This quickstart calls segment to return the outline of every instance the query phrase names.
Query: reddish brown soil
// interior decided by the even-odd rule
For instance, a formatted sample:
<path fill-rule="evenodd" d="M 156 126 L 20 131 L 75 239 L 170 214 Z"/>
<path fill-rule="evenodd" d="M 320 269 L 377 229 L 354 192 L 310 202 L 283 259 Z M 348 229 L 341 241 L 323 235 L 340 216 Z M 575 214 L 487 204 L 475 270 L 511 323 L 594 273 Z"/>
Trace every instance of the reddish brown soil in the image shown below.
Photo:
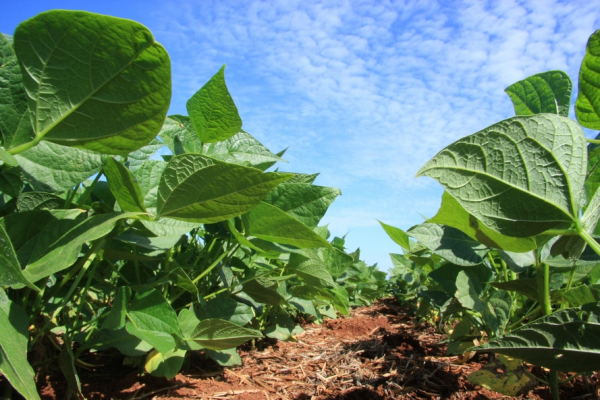
<path fill-rule="evenodd" d="M 239 400 L 308 399 L 504 399 L 508 397 L 472 384 L 465 377 L 487 363 L 487 354 L 479 354 L 470 360 L 462 360 L 457 357 L 445 357 L 445 345 L 437 344 L 445 337 L 433 327 L 419 323 L 416 317 L 410 316 L 391 298 L 370 306 L 354 310 L 349 318 L 325 321 L 322 325 L 309 324 L 304 327 L 306 332 L 298 336 L 298 342 L 267 342 L 263 351 L 244 349 L 239 351 L 243 361 L 242 367 L 221 368 L 198 352 L 192 355 L 189 365 L 173 380 L 159 379 L 140 373 L 141 367 L 123 366 L 124 357 L 115 352 L 95 355 L 83 360 L 90 364 L 104 364 L 100 369 L 78 369 L 84 394 L 89 399 L 234 399 Z M 63 399 L 68 395 L 67 386 L 57 366 L 51 364 L 37 376 L 41 399 Z M 579 377 L 561 389 L 561 399 L 594 399 L 598 393 L 597 376 L 593 376 L 591 394 Z M 522 394 L 519 398 L 552 399 L 547 387 L 540 385 Z M 531 367 L 531 373 L 541 377 L 545 373 L 542 369 Z"/>

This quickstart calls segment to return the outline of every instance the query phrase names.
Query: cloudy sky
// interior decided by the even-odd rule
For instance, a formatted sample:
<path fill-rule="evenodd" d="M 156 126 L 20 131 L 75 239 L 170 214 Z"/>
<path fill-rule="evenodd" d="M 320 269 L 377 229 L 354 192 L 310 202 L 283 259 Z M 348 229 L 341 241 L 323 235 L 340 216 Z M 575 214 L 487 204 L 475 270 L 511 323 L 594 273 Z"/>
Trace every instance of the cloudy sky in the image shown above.
<path fill-rule="evenodd" d="M 349 250 L 361 247 L 363 258 L 385 270 L 392 266 L 387 253 L 400 251 L 379 226 L 377 219 L 405 230 L 437 212 L 443 190 L 429 178 L 413 178 L 417 169 L 447 144 L 515 114 L 504 87 L 530 75 L 554 69 L 564 70 L 572 77 L 576 97 L 579 68 L 588 38 L 600 25 L 600 3 L 589 1 L 425 1 L 294 1 L 168 1 L 144 0 L 90 2 L 82 1 L 30 1 L 3 7 L 0 16 L 0 32 L 12 34 L 19 22 L 51 8 L 80 9 L 136 20 L 148 26 L 172 57 L 173 95 L 170 114 L 186 114 L 185 101 L 226 63 L 226 81 L 248 131 L 274 152 L 289 147 L 280 170 L 307 173 L 321 172 L 316 184 L 341 188 L 343 194 L 332 206 L 324 219 L 335 236 L 346 235 Z"/>

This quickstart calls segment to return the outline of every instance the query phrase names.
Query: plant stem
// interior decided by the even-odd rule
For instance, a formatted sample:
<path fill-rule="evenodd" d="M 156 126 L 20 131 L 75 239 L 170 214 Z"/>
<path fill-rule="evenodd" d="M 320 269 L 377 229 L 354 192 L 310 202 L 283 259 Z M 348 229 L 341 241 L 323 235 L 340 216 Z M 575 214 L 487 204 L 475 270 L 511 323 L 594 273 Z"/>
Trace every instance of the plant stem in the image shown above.
<path fill-rule="evenodd" d="M 102 169 L 96 176 L 94 180 L 91 185 L 87 188 L 82 196 L 79 201 L 78 206 L 81 208 L 85 203 L 91 194 L 93 190 L 103 173 Z"/>
<path fill-rule="evenodd" d="M 580 228 L 579 233 L 580 237 L 596 252 L 596 254 L 600 255 L 600 244 L 588 233 L 584 230 L 585 229 Z"/>
<path fill-rule="evenodd" d="M 78 286 L 81 280 L 87 271 L 87 270 L 96 257 L 99 250 L 101 250 L 105 243 L 105 239 L 103 238 L 95 243 L 90 250 L 69 272 L 65 278 L 69 276 L 73 276 L 77 270 L 81 269 L 68 292 L 52 315 L 29 344 L 28 349 L 31 350 L 39 338 L 46 330 L 52 322 L 52 321 L 56 316 L 71 299 L 71 297 Z M 50 300 L 68 279 L 63 279 L 56 290 L 54 290 L 48 301 Z M 37 315 L 42 309 L 36 310 L 32 315 Z"/>

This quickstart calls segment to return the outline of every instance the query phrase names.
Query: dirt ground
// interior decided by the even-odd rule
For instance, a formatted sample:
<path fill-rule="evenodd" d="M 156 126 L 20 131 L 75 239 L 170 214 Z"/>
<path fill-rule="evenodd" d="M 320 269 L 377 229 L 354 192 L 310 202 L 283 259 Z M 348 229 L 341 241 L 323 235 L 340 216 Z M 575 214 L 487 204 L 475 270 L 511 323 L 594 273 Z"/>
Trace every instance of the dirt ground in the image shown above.
<path fill-rule="evenodd" d="M 244 348 L 239 350 L 244 366 L 222 368 L 197 351 L 188 364 L 174 380 L 159 379 L 140 373 L 142 367 L 122 364 L 129 362 L 117 353 L 98 354 L 86 362 L 105 365 L 97 369 L 78 369 L 85 398 L 130 400 L 145 399 L 233 399 L 239 400 L 310 399 L 502 399 L 511 398 L 470 383 L 465 377 L 488 362 L 488 354 L 478 354 L 469 360 L 445 356 L 446 346 L 438 343 L 445 337 L 433 327 L 419 323 L 417 317 L 411 316 L 392 299 L 386 299 L 371 306 L 353 310 L 351 317 L 335 320 L 328 320 L 321 325 L 308 324 L 296 342 L 271 342 L 261 351 Z M 42 399 L 64 399 L 67 394 L 67 387 L 58 367 L 50 366 L 37 378 Z M 594 399 L 599 387 L 586 387 L 580 377 L 561 388 L 561 399 Z M 539 384 L 520 396 L 520 398 L 552 399 L 548 388 Z M 531 374 L 542 377 L 543 369 L 530 367 Z M 598 380 L 595 375 L 590 380 L 594 386 Z"/>

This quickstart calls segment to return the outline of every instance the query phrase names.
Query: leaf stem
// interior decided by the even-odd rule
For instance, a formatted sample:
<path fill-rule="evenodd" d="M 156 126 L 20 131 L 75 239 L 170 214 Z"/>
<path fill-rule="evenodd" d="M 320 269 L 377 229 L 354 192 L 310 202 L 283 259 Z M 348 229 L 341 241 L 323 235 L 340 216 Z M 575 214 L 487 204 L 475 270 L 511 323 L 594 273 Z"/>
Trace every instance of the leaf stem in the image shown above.
<path fill-rule="evenodd" d="M 599 255 L 600 255 L 600 245 L 588 232 L 583 229 L 580 229 L 579 234 L 580 237 Z"/>
<path fill-rule="evenodd" d="M 101 170 L 96 176 L 92 183 L 89 187 L 87 187 L 84 193 L 80 199 L 78 205 L 81 208 L 85 203 L 91 194 L 96 185 L 100 178 L 103 174 L 103 170 Z"/>

